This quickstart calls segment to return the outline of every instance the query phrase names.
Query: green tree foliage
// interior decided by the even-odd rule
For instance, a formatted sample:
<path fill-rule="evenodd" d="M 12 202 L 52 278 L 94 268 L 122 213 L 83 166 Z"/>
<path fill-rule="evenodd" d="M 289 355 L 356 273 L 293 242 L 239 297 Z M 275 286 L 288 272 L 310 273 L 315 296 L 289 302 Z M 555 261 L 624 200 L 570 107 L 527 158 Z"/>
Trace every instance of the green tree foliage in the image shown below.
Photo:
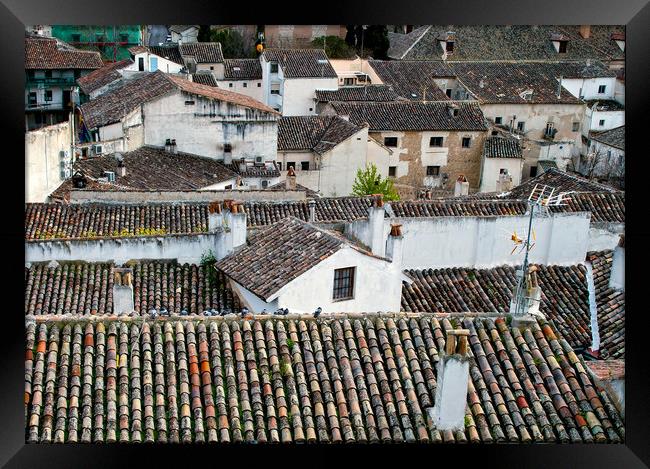
<path fill-rule="evenodd" d="M 210 38 L 211 42 L 219 42 L 221 45 L 224 57 L 228 59 L 235 58 L 249 58 L 254 57 L 254 51 L 253 51 L 246 47 L 244 39 L 240 33 L 234 30 L 228 29 L 220 29 L 222 30 L 212 31 Z"/>
<path fill-rule="evenodd" d="M 200 42 L 210 42 L 210 36 L 211 34 L 210 25 L 200 25 L 199 27 L 199 31 L 197 37 L 197 41 Z"/>
<path fill-rule="evenodd" d="M 312 46 L 319 49 L 324 49 L 329 59 L 347 59 L 355 57 L 355 49 L 347 44 L 344 40 L 337 36 L 328 36 L 326 37 L 322 36 L 315 39 L 311 42 Z"/>
<path fill-rule="evenodd" d="M 387 54 L 389 47 L 388 31 L 386 25 L 368 25 L 364 31 L 363 25 L 346 25 L 347 30 L 345 40 L 348 45 L 355 47 L 359 55 L 366 57 L 370 56 L 376 59 L 388 59 Z"/>
<path fill-rule="evenodd" d="M 382 178 L 374 164 L 370 164 L 364 169 L 359 169 L 355 180 L 353 184 L 353 195 L 360 196 L 378 194 L 383 194 L 384 200 L 391 201 L 399 200 L 399 196 L 393 185 L 393 181 L 388 178 Z"/>

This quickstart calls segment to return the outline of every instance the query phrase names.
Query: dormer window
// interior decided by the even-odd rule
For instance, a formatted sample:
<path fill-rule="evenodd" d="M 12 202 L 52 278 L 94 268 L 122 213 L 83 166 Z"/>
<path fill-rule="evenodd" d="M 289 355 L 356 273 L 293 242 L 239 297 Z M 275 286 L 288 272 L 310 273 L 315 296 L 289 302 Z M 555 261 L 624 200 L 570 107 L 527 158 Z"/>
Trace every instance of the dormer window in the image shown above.
<path fill-rule="evenodd" d="M 454 47 L 454 41 L 452 41 L 448 40 L 447 42 L 446 40 L 446 47 L 445 49 L 447 53 L 453 53 Z"/>
<path fill-rule="evenodd" d="M 615 41 L 620 49 L 624 52 L 625 50 L 625 34 L 621 32 L 615 32 L 610 35 L 611 40 Z"/>
<path fill-rule="evenodd" d="M 569 37 L 563 34 L 551 34 L 550 38 L 555 48 L 558 53 L 563 54 L 567 52 L 567 48 Z"/>
<path fill-rule="evenodd" d="M 270 72 L 273 73 L 278 73 L 278 63 L 271 63 L 270 66 Z"/>
<path fill-rule="evenodd" d="M 567 49 L 567 45 L 568 41 L 559 41 L 559 46 L 558 53 L 566 53 Z"/>

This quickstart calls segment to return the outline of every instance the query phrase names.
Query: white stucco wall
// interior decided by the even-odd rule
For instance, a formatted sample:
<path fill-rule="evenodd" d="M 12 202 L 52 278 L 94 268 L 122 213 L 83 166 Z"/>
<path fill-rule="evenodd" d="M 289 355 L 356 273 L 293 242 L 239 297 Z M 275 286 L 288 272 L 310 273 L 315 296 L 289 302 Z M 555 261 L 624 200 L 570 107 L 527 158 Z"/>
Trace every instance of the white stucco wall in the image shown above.
<path fill-rule="evenodd" d="M 598 99 L 614 99 L 616 79 L 615 77 L 601 77 L 599 78 L 590 78 L 586 79 L 578 78 L 570 78 L 572 79 L 563 78 L 561 85 L 575 97 L 587 100 Z M 605 93 L 599 93 L 598 90 L 601 85 L 606 85 Z"/>
<path fill-rule="evenodd" d="M 148 52 L 142 52 L 134 55 L 134 63 L 127 67 L 127 70 L 134 71 L 140 71 L 139 66 L 139 59 L 142 58 L 144 62 L 144 71 L 148 72 L 153 71 L 151 59 L 153 57 L 157 58 L 157 70 L 160 70 L 166 73 L 178 73 L 183 66 L 165 58 Z"/>
<path fill-rule="evenodd" d="M 225 79 L 217 81 L 218 87 L 226 90 L 235 92 L 246 95 L 261 102 L 264 102 L 264 96 L 261 79 L 257 80 L 232 80 Z"/>
<path fill-rule="evenodd" d="M 389 149 L 378 142 L 372 137 L 368 136 L 367 140 L 367 164 L 374 164 L 383 178 L 388 177 L 389 173 L 388 169 L 392 160 L 397 165 L 398 156 L 395 156 L 394 161 L 391 157 L 393 156 L 393 152 Z M 407 169 L 408 165 L 406 165 Z"/>
<path fill-rule="evenodd" d="M 443 356 L 437 366 L 438 385 L 436 389 L 436 396 L 432 414 L 432 418 L 438 430 L 462 431 L 465 427 L 465 412 L 467 404 L 467 397 L 469 373 L 469 360 L 465 358 L 460 358 L 453 356 Z"/>
<path fill-rule="evenodd" d="M 582 130 L 583 135 L 587 136 L 590 130 L 601 131 L 607 130 L 625 125 L 625 110 L 617 111 L 598 111 L 587 108 L 585 112 L 585 124 Z M 601 120 L 605 121 L 603 125 L 599 125 Z"/>
<path fill-rule="evenodd" d="M 519 185 L 521 181 L 523 162 L 523 158 L 487 158 L 483 157 L 483 164 L 481 180 L 480 192 L 492 192 L 496 190 L 497 181 L 498 181 L 501 169 L 507 169 L 508 173 L 512 178 L 512 187 Z"/>
<path fill-rule="evenodd" d="M 45 202 L 50 193 L 56 189 L 64 179 L 63 169 L 66 161 L 66 155 L 62 152 L 67 152 L 67 161 L 72 160 L 71 147 L 72 142 L 70 125 L 66 122 L 60 124 L 44 127 L 38 130 L 26 132 L 25 137 L 25 202 Z"/>
<path fill-rule="evenodd" d="M 224 158 L 223 144 L 228 143 L 232 145 L 232 160 L 240 158 L 252 159 L 257 156 L 263 156 L 265 161 L 274 161 L 276 156 L 277 140 L 277 115 L 228 103 L 211 100 L 179 92 L 175 92 L 152 101 L 144 105 L 145 127 L 145 144 L 163 147 L 167 138 L 176 139 L 178 151 L 186 152 L 220 160 Z M 194 101 L 195 105 L 186 105 L 185 101 Z"/>
<path fill-rule="evenodd" d="M 625 250 L 623 247 L 617 246 L 614 251 L 613 259 L 610 276 L 609 286 L 616 289 L 625 290 Z"/>
<path fill-rule="evenodd" d="M 589 230 L 589 234 L 588 251 L 596 251 L 611 250 L 615 249 L 619 242 L 620 238 L 620 234 L 624 233 L 624 224 L 614 223 L 592 223 Z"/>
<path fill-rule="evenodd" d="M 327 89 L 334 90 L 338 89 L 338 78 L 293 78 L 283 80 L 282 102 L 282 115 L 287 116 L 312 115 L 316 115 L 315 89 Z"/>

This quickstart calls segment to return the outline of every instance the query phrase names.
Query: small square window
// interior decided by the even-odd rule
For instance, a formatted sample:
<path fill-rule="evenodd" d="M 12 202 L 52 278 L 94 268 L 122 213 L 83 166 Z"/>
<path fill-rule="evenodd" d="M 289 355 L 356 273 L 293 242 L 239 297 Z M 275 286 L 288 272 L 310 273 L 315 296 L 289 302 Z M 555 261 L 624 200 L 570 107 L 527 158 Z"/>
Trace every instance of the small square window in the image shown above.
<path fill-rule="evenodd" d="M 185 100 L 185 105 L 194 105 L 195 103 L 195 101 L 191 100 L 187 100 L 186 102 Z"/>
<path fill-rule="evenodd" d="M 309 111 L 312 112 L 313 110 L 313 108 L 309 108 Z"/>
<path fill-rule="evenodd" d="M 282 162 L 276 162 L 277 167 L 280 172 L 282 169 Z"/>
<path fill-rule="evenodd" d="M 30 92 L 28 96 L 28 105 L 33 106 L 35 106 L 37 103 L 37 93 L 35 92 Z"/>
<path fill-rule="evenodd" d="M 606 120 L 602 119 L 600 120 L 599 121 L 599 126 L 601 127 L 605 125 L 605 121 Z"/>
<path fill-rule="evenodd" d="M 470 148 L 471 144 L 471 138 L 469 137 L 463 137 L 462 140 L 462 147 L 465 148 Z"/>
<path fill-rule="evenodd" d="M 295 171 L 295 162 L 287 162 L 287 170 L 289 170 L 289 168 L 293 168 Z"/>
<path fill-rule="evenodd" d="M 81 41 L 81 37 L 80 34 L 72 34 L 71 37 L 72 42 L 79 42 Z"/>
<path fill-rule="evenodd" d="M 233 186 L 232 188 L 232 184 L 228 185 L 226 185 L 224 189 L 227 190 L 232 190 Z"/>
<path fill-rule="evenodd" d="M 600 94 L 604 94 L 606 91 L 606 85 L 600 85 L 598 89 L 598 93 Z"/>
<path fill-rule="evenodd" d="M 580 123 L 578 122 L 573 122 L 572 127 L 572 131 L 576 132 L 579 131 L 580 127 Z"/>
<path fill-rule="evenodd" d="M 52 90 L 45 90 L 45 101 L 52 101 L 53 97 L 52 94 Z"/>
<path fill-rule="evenodd" d="M 334 272 L 333 297 L 334 300 L 343 300 L 352 299 L 354 296 L 354 287 L 355 267 L 348 267 L 350 268 L 336 269 Z"/>
<path fill-rule="evenodd" d="M 440 166 L 427 166 L 426 171 L 427 176 L 439 176 L 440 172 Z"/>
<path fill-rule="evenodd" d="M 387 147 L 397 147 L 398 140 L 397 137 L 385 137 L 384 140 L 384 145 Z"/>
<path fill-rule="evenodd" d="M 243 88 L 247 88 L 247 84 L 245 81 L 243 84 Z"/>
<path fill-rule="evenodd" d="M 306 171 L 310 170 L 309 169 L 309 162 L 303 162 L 305 161 L 301 162 L 301 170 Z"/>
<path fill-rule="evenodd" d="M 442 147 L 443 145 L 443 137 L 431 137 L 430 140 L 430 147 Z"/>
<path fill-rule="evenodd" d="M 519 121 L 517 124 L 517 130 L 520 132 L 524 132 L 525 130 L 525 122 L 523 121 Z"/>
<path fill-rule="evenodd" d="M 229 83 L 229 87 L 232 88 L 233 87 L 233 83 Z"/>
<path fill-rule="evenodd" d="M 227 153 L 231 153 L 232 151 L 232 144 L 228 143 L 224 144 L 224 152 Z"/>
<path fill-rule="evenodd" d="M 567 49 L 567 41 L 560 41 L 559 46 L 559 53 L 566 53 Z"/>
<path fill-rule="evenodd" d="M 257 87 L 261 87 L 261 83 L 257 83 Z"/>
<path fill-rule="evenodd" d="M 210 70 L 213 71 L 214 70 L 214 66 L 210 66 Z"/>
<path fill-rule="evenodd" d="M 446 95 L 451 98 L 452 94 L 452 89 L 449 89 L 449 88 L 445 90 Z"/>
<path fill-rule="evenodd" d="M 46 70 L 45 73 L 45 78 L 52 78 L 52 70 Z"/>
<path fill-rule="evenodd" d="M 495 117 L 495 124 L 499 124 L 498 125 L 502 124 L 502 117 Z"/>
<path fill-rule="evenodd" d="M 507 175 L 508 174 L 508 170 L 504 168 L 501 168 L 499 174 Z"/>
<path fill-rule="evenodd" d="M 279 94 L 279 89 L 271 89 L 271 93 L 270 91 L 271 94 L 279 95 L 280 93 Z"/>
<path fill-rule="evenodd" d="M 389 169 L 389 173 L 388 173 L 390 177 L 396 177 L 396 171 L 397 167 L 395 166 L 390 166 Z"/>
<path fill-rule="evenodd" d="M 537 174 L 537 166 L 531 166 L 530 171 L 530 176 L 531 178 L 536 176 Z"/>
<path fill-rule="evenodd" d="M 271 63 L 270 66 L 270 72 L 273 73 L 278 73 L 278 64 L 276 63 Z"/>

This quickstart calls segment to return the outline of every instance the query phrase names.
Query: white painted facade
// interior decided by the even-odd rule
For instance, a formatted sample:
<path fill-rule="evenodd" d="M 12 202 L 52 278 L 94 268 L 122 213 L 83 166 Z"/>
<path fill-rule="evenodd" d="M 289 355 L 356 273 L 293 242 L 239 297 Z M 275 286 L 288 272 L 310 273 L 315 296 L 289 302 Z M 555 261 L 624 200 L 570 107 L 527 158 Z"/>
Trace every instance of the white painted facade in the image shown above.
<path fill-rule="evenodd" d="M 179 73 L 184 66 L 158 55 L 152 53 L 148 51 L 144 51 L 134 55 L 134 63 L 127 67 L 126 70 L 133 71 L 153 72 L 157 70 L 167 73 Z"/>
<path fill-rule="evenodd" d="M 510 187 L 514 187 L 520 184 L 522 175 L 522 171 L 524 162 L 523 158 L 487 158 L 483 157 L 482 162 L 482 166 L 480 192 L 493 192 L 497 190 L 497 186 L 500 176 L 503 171 L 507 171 L 507 174 L 512 178 Z"/>
<path fill-rule="evenodd" d="M 236 92 L 250 97 L 261 102 L 265 102 L 261 79 L 255 80 L 231 80 L 222 78 L 217 80 L 218 87 L 230 91 Z"/>
<path fill-rule="evenodd" d="M 72 131 L 68 122 L 45 127 L 25 133 L 25 201 L 29 203 L 34 202 L 45 202 L 50 194 L 67 178 L 72 176 L 71 164 L 72 160 Z"/>
<path fill-rule="evenodd" d="M 615 99 L 616 77 L 597 77 L 595 78 L 562 78 L 562 86 L 574 96 L 578 98 L 586 100 L 601 99 Z"/>
<path fill-rule="evenodd" d="M 621 223 L 613 223 L 593 222 L 589 229 L 589 240 L 587 252 L 598 251 L 611 250 L 615 249 L 619 242 L 620 236 L 624 231 L 625 225 Z"/>
<path fill-rule="evenodd" d="M 609 111 L 598 111 L 595 106 L 590 107 L 586 107 L 585 114 L 582 126 L 582 133 L 584 136 L 588 136 L 590 131 L 603 131 L 618 127 L 625 125 L 625 110 Z"/>

